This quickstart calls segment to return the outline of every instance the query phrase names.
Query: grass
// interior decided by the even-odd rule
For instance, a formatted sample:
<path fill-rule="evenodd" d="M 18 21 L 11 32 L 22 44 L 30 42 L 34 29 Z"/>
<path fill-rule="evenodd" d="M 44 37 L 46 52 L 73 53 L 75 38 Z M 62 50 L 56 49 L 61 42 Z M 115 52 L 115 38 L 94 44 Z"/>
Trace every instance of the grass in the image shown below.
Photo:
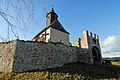
<path fill-rule="evenodd" d="M 112 65 L 116 65 L 120 66 L 120 62 L 112 62 Z"/>
<path fill-rule="evenodd" d="M 4 73 L 0 73 L 0 80 L 119 80 L 120 78 L 120 67 L 113 66 L 107 65 L 105 66 L 104 64 L 103 66 L 99 65 L 90 65 L 82 63 L 70 63 L 72 64 L 67 64 L 59 68 L 45 69 L 47 70 L 37 71 L 39 70 L 35 71 L 32 71 L 20 73 L 13 72 L 11 73 L 6 72 Z"/>

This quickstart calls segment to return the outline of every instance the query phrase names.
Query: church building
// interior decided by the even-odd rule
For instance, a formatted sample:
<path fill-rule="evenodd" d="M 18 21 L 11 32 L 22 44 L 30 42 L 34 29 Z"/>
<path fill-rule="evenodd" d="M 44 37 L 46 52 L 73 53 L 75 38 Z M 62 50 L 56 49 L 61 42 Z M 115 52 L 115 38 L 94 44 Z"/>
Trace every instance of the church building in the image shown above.
<path fill-rule="evenodd" d="M 66 31 L 60 22 L 59 23 L 58 16 L 55 12 L 53 8 L 52 9 L 46 16 L 47 20 L 46 18 L 46 27 L 33 38 L 33 41 L 37 41 L 38 42 L 42 41 L 47 42 L 60 42 L 66 45 L 70 45 L 69 40 L 69 35 L 70 33 Z"/>

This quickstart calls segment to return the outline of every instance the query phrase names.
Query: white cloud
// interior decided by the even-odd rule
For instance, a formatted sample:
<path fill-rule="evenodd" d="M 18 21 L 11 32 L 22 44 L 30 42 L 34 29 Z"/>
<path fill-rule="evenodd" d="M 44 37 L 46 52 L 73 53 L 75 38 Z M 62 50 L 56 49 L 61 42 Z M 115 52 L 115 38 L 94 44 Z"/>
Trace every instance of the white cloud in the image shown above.
<path fill-rule="evenodd" d="M 101 45 L 102 53 L 103 57 L 120 57 L 120 36 L 108 36 L 102 43 L 101 41 Z"/>

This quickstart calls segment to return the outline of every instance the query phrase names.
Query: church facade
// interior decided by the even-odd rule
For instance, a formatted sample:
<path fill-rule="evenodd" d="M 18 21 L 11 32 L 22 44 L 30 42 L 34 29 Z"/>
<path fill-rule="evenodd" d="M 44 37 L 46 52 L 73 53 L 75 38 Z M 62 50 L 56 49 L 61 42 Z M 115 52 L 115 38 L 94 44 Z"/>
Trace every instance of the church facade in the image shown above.
<path fill-rule="evenodd" d="M 66 45 L 70 45 L 69 40 L 69 32 L 67 32 L 59 21 L 58 18 L 58 16 L 55 12 L 53 8 L 52 9 L 46 16 L 47 20 L 46 21 L 46 27 L 33 38 L 33 41 L 38 41 L 38 42 L 42 41 L 47 42 L 58 42 L 62 43 Z"/>

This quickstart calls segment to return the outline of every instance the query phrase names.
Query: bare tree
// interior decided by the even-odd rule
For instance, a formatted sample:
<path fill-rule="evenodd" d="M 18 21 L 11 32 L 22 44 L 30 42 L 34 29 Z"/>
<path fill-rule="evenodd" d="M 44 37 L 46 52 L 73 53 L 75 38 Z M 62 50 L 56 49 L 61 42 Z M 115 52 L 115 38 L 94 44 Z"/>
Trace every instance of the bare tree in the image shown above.
<path fill-rule="evenodd" d="M 27 28 L 29 28 L 32 23 L 34 19 L 34 0 L 0 0 L 0 16 L 1 16 L 0 18 L 3 18 L 7 24 L 8 25 L 7 28 L 7 39 L 6 39 L 1 35 L 0 34 L 0 39 L 3 40 L 8 40 L 6 41 L 10 40 L 10 37 L 13 36 L 18 39 L 19 39 L 19 36 L 17 32 L 19 30 L 24 31 L 28 31 Z M 29 26 L 27 25 L 28 23 L 29 25 Z"/>

